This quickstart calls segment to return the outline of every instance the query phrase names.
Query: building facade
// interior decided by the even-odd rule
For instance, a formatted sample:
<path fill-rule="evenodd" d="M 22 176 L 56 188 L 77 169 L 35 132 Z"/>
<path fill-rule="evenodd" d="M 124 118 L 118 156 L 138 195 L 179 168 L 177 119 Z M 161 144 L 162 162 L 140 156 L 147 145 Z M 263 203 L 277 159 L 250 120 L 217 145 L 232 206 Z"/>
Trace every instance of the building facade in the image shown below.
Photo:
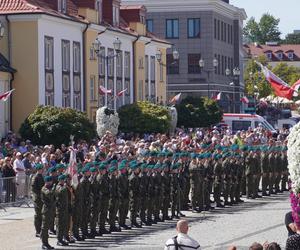
<path fill-rule="evenodd" d="M 158 0 L 126 0 L 125 4 L 142 4 L 146 6 L 148 12 L 146 21 L 148 30 L 158 36 L 163 37 L 172 43 L 179 52 L 180 58 L 178 62 L 174 62 L 172 56 L 172 50 L 168 50 L 167 55 L 168 84 L 167 91 L 168 96 L 172 96 L 180 92 L 185 96 L 189 95 L 204 96 L 212 97 L 221 92 L 223 97 L 221 102 L 226 110 L 231 102 L 232 109 L 238 112 L 240 109 L 240 96 L 244 91 L 244 86 L 242 77 L 233 78 L 233 68 L 239 68 L 242 76 L 243 63 L 242 52 L 242 32 L 243 22 L 246 18 L 246 14 L 244 10 L 235 7 L 229 4 L 229 1 L 213 0 L 166 0 L 162 1 Z M 226 69 L 231 70 L 229 76 L 226 75 Z M 202 67 L 199 66 L 200 59 L 202 59 Z M 229 84 L 234 81 L 234 86 Z"/>
<path fill-rule="evenodd" d="M 86 111 L 90 119 L 95 121 L 96 110 L 103 105 L 116 109 L 126 104 L 141 100 L 166 103 L 166 70 L 159 67 L 166 61 L 166 49 L 171 47 L 169 43 L 152 35 L 147 35 L 145 21 L 146 9 L 142 6 L 134 9 L 134 15 L 128 14 L 133 8 L 121 7 L 121 0 L 42 0 L 38 1 L 18 0 L 14 1 L 4 0 L 0 2 L 0 18 L 6 30 L 7 38 L 0 41 L 0 52 L 5 51 L 11 67 L 17 69 L 12 82 L 9 75 L 4 77 L 6 89 L 16 89 L 11 98 L 11 109 L 6 107 L 7 116 L 1 120 L 2 124 L 11 119 L 11 128 L 17 132 L 24 119 L 39 105 L 49 105 L 61 107 L 70 107 L 82 111 Z M 99 92 L 100 86 L 110 90 L 111 94 Z M 156 57 L 160 51 L 160 62 Z M 122 90 L 126 90 L 124 94 L 118 95 Z M 132 15 L 135 19 L 129 19 Z"/>
<path fill-rule="evenodd" d="M 264 45 L 262 45 L 257 43 L 253 44 L 247 44 L 243 45 L 246 57 L 247 58 L 253 58 L 253 59 L 260 56 L 265 56 L 267 59 L 270 66 L 274 67 L 278 64 L 281 63 L 285 63 L 289 65 L 290 66 L 300 67 L 300 45 L 298 44 L 279 44 L 275 42 L 271 42 Z"/>

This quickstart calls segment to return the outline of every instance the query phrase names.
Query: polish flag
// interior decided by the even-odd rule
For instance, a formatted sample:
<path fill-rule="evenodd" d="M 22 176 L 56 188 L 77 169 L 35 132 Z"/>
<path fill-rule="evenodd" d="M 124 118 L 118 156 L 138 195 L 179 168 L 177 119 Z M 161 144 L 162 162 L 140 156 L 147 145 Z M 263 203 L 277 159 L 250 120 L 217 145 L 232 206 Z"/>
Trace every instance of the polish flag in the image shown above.
<path fill-rule="evenodd" d="M 249 103 L 249 99 L 245 96 L 241 98 L 241 102 L 247 104 Z"/>
<path fill-rule="evenodd" d="M 123 95 L 127 90 L 127 88 L 117 93 L 118 98 L 119 97 L 123 96 Z"/>
<path fill-rule="evenodd" d="M 13 90 L 8 91 L 3 94 L 0 95 L 0 100 L 4 102 L 7 101 L 10 96 L 15 89 L 11 89 Z"/>
<path fill-rule="evenodd" d="M 221 96 L 222 92 L 218 93 L 216 96 L 212 97 L 213 100 L 217 100 L 217 101 L 221 100 Z"/>
<path fill-rule="evenodd" d="M 288 99 L 291 100 L 295 91 L 293 88 L 292 88 L 285 82 L 277 76 L 271 71 L 266 67 L 262 65 L 263 64 L 257 62 L 257 63 L 262 69 L 263 74 L 265 75 L 266 79 L 271 85 L 275 92 L 276 96 L 283 97 Z"/>
<path fill-rule="evenodd" d="M 170 98 L 170 102 L 169 100 L 170 104 L 176 104 L 180 99 L 182 93 L 180 93 L 178 94 L 171 99 Z"/>
<path fill-rule="evenodd" d="M 99 93 L 102 95 L 109 94 L 107 95 L 111 95 L 112 94 L 112 90 L 109 90 L 105 88 L 105 87 L 100 85 L 99 89 Z"/>

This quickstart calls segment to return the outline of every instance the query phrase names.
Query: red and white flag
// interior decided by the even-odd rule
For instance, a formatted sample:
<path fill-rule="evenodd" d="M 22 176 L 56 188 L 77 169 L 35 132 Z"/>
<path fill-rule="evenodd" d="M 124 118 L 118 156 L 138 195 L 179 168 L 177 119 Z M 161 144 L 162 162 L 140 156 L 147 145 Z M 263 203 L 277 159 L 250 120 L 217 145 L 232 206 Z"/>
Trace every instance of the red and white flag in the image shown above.
<path fill-rule="evenodd" d="M 241 102 L 247 104 L 249 103 L 249 99 L 245 96 L 241 98 Z"/>
<path fill-rule="evenodd" d="M 15 89 L 13 89 L 11 90 L 6 92 L 0 95 L 0 100 L 5 102 L 6 101 L 7 101 L 10 96 Z"/>
<path fill-rule="evenodd" d="M 298 92 L 300 87 L 300 79 L 292 85 L 292 89 L 294 89 L 295 93 L 294 91 L 294 96 L 298 96 Z"/>
<path fill-rule="evenodd" d="M 120 97 L 124 95 L 126 93 L 127 89 L 127 88 L 117 93 L 117 96 Z"/>
<path fill-rule="evenodd" d="M 293 88 L 292 88 L 285 82 L 277 76 L 271 71 L 266 67 L 261 64 L 262 63 L 256 62 L 262 69 L 263 74 L 265 75 L 266 79 L 271 85 L 275 92 L 276 96 L 283 97 L 288 99 L 291 100 L 295 91 Z"/>
<path fill-rule="evenodd" d="M 180 93 L 178 94 L 171 99 L 170 98 L 170 102 L 169 100 L 170 104 L 176 104 L 180 99 L 182 93 Z"/>
<path fill-rule="evenodd" d="M 112 90 L 109 90 L 105 88 L 105 87 L 100 85 L 99 89 L 99 93 L 102 95 L 109 94 L 107 95 L 111 95 L 112 94 Z"/>
<path fill-rule="evenodd" d="M 221 100 L 221 98 L 222 92 L 219 93 L 215 96 L 212 97 L 213 100 L 217 100 L 217 101 Z"/>

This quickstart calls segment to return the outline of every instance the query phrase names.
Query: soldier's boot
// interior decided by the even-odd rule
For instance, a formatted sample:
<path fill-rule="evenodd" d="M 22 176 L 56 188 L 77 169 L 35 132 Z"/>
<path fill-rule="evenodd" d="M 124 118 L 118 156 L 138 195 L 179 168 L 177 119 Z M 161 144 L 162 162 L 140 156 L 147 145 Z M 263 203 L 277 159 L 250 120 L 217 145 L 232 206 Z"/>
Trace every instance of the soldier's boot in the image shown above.
<path fill-rule="evenodd" d="M 49 244 L 50 243 L 45 243 L 43 245 L 42 243 L 42 248 L 43 250 L 47 250 L 56 249 Z"/>

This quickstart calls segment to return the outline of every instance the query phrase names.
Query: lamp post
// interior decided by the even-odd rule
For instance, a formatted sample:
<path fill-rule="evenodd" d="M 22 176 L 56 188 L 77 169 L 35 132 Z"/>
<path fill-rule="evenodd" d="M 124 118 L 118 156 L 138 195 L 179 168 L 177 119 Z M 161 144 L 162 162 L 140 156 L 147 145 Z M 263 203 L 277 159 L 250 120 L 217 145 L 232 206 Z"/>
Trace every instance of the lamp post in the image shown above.
<path fill-rule="evenodd" d="M 209 99 L 210 95 L 210 85 L 209 81 L 210 77 L 210 73 L 215 71 L 219 64 L 218 60 L 215 57 L 212 62 L 213 66 L 213 69 L 204 69 L 205 65 L 205 63 L 204 59 L 201 58 L 199 61 L 199 65 L 200 69 L 207 73 L 207 80 L 208 90 L 207 95 Z"/>
<path fill-rule="evenodd" d="M 4 37 L 5 29 L 3 24 L 0 20 L 0 40 Z"/>
<path fill-rule="evenodd" d="M 113 42 L 113 45 L 115 52 L 116 50 L 116 54 L 104 56 L 100 54 L 101 44 L 100 40 L 97 37 L 93 44 L 93 46 L 94 50 L 98 57 L 98 58 L 102 58 L 105 59 L 106 75 L 106 87 L 105 85 L 106 89 L 108 85 L 108 79 L 109 71 L 108 66 L 109 60 L 114 58 L 118 56 L 121 48 L 121 44 L 122 44 L 121 40 L 117 37 Z M 105 93 L 105 96 L 107 100 L 107 93 Z"/>
<path fill-rule="evenodd" d="M 177 64 L 179 62 L 179 58 L 180 56 L 178 51 L 175 47 L 172 52 L 173 60 L 173 62 L 168 65 L 167 64 L 163 64 L 162 61 L 162 52 L 159 50 L 157 50 L 156 57 L 156 59 L 160 65 L 165 67 Z M 157 98 L 157 103 L 158 101 L 158 96 Z M 162 101 L 162 96 L 161 98 L 161 103 Z"/>
<path fill-rule="evenodd" d="M 236 67 L 231 71 L 228 67 L 225 71 L 226 76 L 230 78 L 231 80 L 232 78 L 233 84 L 230 83 L 230 86 L 233 87 L 233 110 L 232 108 L 233 112 L 237 111 L 235 110 L 236 98 L 236 82 L 240 81 L 239 80 L 240 74 L 241 74 L 240 69 Z M 240 90 L 238 90 L 238 94 L 240 94 Z"/>

